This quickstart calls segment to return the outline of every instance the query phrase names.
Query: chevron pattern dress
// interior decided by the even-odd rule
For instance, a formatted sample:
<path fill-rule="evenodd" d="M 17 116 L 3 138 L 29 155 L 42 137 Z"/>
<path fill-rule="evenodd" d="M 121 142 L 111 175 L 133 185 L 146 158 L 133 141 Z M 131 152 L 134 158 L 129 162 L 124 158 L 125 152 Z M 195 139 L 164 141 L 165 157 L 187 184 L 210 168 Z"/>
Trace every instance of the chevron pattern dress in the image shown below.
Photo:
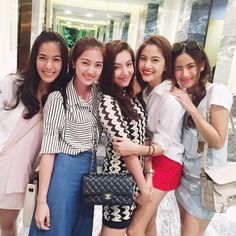
<path fill-rule="evenodd" d="M 112 145 L 112 140 L 114 136 L 122 137 L 127 138 L 135 142 L 140 144 L 144 144 L 145 135 L 146 119 L 146 115 L 144 109 L 139 101 L 136 97 L 132 99 L 132 103 L 135 109 L 140 117 L 137 121 L 135 120 L 129 120 L 122 115 L 121 110 L 119 106 L 117 101 L 112 97 L 108 95 L 103 95 L 99 108 L 99 114 L 103 129 L 106 135 L 106 142 L 105 146 L 106 152 L 106 156 L 103 163 L 103 173 L 110 173 L 129 172 L 125 164 L 124 158 L 116 153 Z M 131 220 L 132 215 L 136 206 L 134 202 L 132 205 L 120 206 L 116 205 L 112 206 L 103 206 L 103 224 L 105 221 L 105 225 L 109 225 L 110 227 L 115 228 L 114 225 L 116 225 L 120 228 L 126 228 Z M 143 157 L 139 156 L 139 160 L 143 168 Z M 134 193 L 138 192 L 137 185 L 134 188 Z"/>

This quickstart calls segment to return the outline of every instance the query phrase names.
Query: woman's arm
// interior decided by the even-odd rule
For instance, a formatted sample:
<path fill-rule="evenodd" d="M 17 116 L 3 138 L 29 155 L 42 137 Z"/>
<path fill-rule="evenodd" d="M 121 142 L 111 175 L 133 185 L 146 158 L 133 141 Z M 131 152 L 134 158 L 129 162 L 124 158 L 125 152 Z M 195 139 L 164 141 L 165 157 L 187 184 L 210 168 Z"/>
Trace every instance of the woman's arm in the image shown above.
<path fill-rule="evenodd" d="M 43 138 L 41 148 L 41 153 L 43 153 L 40 163 L 39 168 L 39 190 L 37 200 L 37 204 L 35 216 L 37 227 L 44 230 L 48 230 L 50 226 L 50 210 L 47 203 L 47 198 L 48 190 L 54 163 L 55 153 L 58 153 L 60 151 L 59 146 L 59 135 L 63 126 L 65 125 L 65 110 L 63 106 L 63 101 L 62 97 L 59 92 L 54 92 L 49 95 L 43 111 Z"/>
<path fill-rule="evenodd" d="M 49 230 L 50 224 L 50 211 L 47 202 L 47 197 L 49 185 L 53 168 L 54 162 L 55 154 L 46 154 L 42 156 L 39 167 L 39 189 L 37 197 L 37 205 L 35 214 L 35 218 L 38 229 Z"/>
<path fill-rule="evenodd" d="M 163 153 L 163 149 L 157 144 L 148 144 L 142 145 L 135 143 L 130 140 L 126 138 L 114 137 L 112 143 L 114 148 L 118 154 L 123 156 L 134 155 L 151 156 L 155 156 L 160 155 Z"/>
<path fill-rule="evenodd" d="M 124 158 L 126 165 L 126 166 L 132 175 L 135 181 L 139 188 L 140 192 L 140 194 L 135 197 L 135 201 L 141 205 L 143 205 L 143 206 L 147 204 L 151 201 L 151 189 L 147 184 L 145 178 L 143 174 L 143 170 L 137 157 L 138 156 L 128 156 L 124 157 Z"/>
<path fill-rule="evenodd" d="M 99 114 L 101 122 L 105 131 L 111 135 L 112 138 L 116 136 L 128 138 L 128 133 L 126 129 L 125 123 L 120 109 L 118 104 L 115 99 L 107 95 L 104 95 L 101 102 L 99 106 Z M 131 173 L 140 190 L 141 194 L 136 199 L 138 203 L 144 205 L 151 201 L 151 192 L 146 183 L 143 173 L 142 167 L 138 159 L 137 155 L 125 155 L 127 156 L 119 155 L 124 158 L 127 168 Z"/>
<path fill-rule="evenodd" d="M 230 112 L 225 107 L 216 105 L 211 105 L 210 110 L 210 123 L 207 121 L 205 119 L 192 102 L 187 94 L 180 90 L 175 88 L 172 93 L 176 98 L 182 105 L 186 111 L 190 114 L 197 128 L 206 141 L 208 142 L 211 147 L 218 149 L 222 147 L 224 145 L 228 129 L 229 114 Z"/>

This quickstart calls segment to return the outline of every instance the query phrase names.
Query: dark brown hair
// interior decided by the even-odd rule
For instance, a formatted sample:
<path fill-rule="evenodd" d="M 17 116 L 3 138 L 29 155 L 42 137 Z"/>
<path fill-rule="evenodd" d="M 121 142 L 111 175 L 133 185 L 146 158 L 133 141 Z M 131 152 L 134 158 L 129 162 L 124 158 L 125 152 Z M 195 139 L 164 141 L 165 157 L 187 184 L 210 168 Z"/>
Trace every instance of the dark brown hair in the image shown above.
<path fill-rule="evenodd" d="M 143 49 L 148 45 L 154 45 L 158 47 L 160 49 L 165 60 L 165 65 L 166 69 L 163 73 L 162 77 L 162 81 L 167 80 L 165 79 L 170 79 L 171 71 L 172 67 L 171 69 L 171 45 L 169 41 L 164 37 L 160 35 L 154 35 L 150 37 L 141 44 L 137 51 L 136 58 L 136 74 L 137 80 L 143 89 L 144 88 L 146 87 L 148 83 L 143 81 L 140 73 L 138 67 L 139 62 Z"/>
<path fill-rule="evenodd" d="M 138 119 L 138 115 L 134 109 L 130 99 L 134 96 L 133 86 L 134 80 L 134 75 L 133 75 L 129 84 L 125 89 L 126 93 L 127 96 L 123 96 L 123 94 L 119 87 L 115 84 L 113 80 L 115 73 L 115 62 L 117 54 L 118 54 L 123 51 L 127 51 L 130 53 L 133 65 L 134 66 L 135 59 L 133 50 L 131 48 L 128 44 L 128 43 L 123 41 L 117 40 L 113 40 L 115 41 L 110 42 L 105 45 L 105 57 L 104 70 L 104 74 L 100 81 L 99 81 L 101 89 L 102 92 L 113 97 L 117 100 L 120 107 L 122 113 L 126 118 L 131 119 Z"/>
<path fill-rule="evenodd" d="M 95 38 L 93 37 L 83 37 L 76 41 L 75 45 L 71 48 L 70 53 L 70 57 L 69 70 L 68 74 L 69 80 L 71 80 L 75 74 L 75 69 L 73 65 L 75 64 L 77 60 L 85 51 L 96 47 L 100 49 L 104 58 L 104 53 L 105 49 L 104 44 Z M 62 92 L 65 96 L 66 94 L 66 89 L 65 88 Z M 101 77 L 103 73 L 103 71 L 100 76 Z"/>
<path fill-rule="evenodd" d="M 199 76 L 199 80 L 197 85 L 193 89 L 192 96 L 192 100 L 193 104 L 197 107 L 206 94 L 206 90 L 205 85 L 211 78 L 211 68 L 206 54 L 202 48 L 201 45 L 196 42 L 198 46 L 191 48 L 189 48 L 185 46 L 190 40 L 189 40 L 178 43 L 184 46 L 180 47 L 180 50 L 172 50 L 172 55 L 173 77 L 174 75 L 176 58 L 180 55 L 184 53 L 188 54 L 194 60 L 197 65 L 198 72 Z M 191 116 L 190 115 L 187 122 L 187 126 L 191 127 L 195 127 L 194 121 L 193 120 Z M 201 66 L 204 65 L 204 67 L 202 71 L 201 70 Z M 177 87 L 177 81 L 175 79 Z"/>

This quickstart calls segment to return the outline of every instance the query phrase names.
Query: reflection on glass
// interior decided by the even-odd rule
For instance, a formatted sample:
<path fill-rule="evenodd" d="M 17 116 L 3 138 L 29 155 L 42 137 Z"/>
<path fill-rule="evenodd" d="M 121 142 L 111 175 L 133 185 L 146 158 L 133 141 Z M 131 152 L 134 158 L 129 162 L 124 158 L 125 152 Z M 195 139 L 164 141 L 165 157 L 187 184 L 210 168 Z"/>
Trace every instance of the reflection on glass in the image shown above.
<path fill-rule="evenodd" d="M 52 7 L 53 11 L 53 19 L 52 28 L 60 33 L 64 36 L 69 47 L 73 46 L 74 42 L 81 37 L 88 36 L 96 36 L 100 41 L 107 42 L 111 41 L 115 39 L 120 39 L 128 42 L 134 49 L 146 38 L 152 34 L 158 33 L 158 24 L 157 22 L 159 18 L 158 13 L 163 6 L 164 0 L 131 0 L 127 1 L 113 0 L 104 0 L 97 1 L 93 0 L 79 1 L 73 1 L 51 0 L 53 5 Z"/>

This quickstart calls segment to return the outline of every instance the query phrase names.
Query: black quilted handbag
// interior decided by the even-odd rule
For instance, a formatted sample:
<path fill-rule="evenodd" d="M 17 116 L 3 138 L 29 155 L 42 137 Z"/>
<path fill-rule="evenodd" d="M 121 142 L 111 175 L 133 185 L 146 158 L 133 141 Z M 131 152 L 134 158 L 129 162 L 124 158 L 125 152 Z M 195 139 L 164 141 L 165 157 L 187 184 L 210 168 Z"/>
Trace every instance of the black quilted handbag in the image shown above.
<path fill-rule="evenodd" d="M 82 192 L 86 203 L 94 205 L 131 205 L 133 202 L 133 192 L 134 184 L 132 176 L 130 174 L 122 173 L 112 174 L 114 173 L 92 173 L 94 172 L 84 175 L 83 180 L 83 185 Z"/>

